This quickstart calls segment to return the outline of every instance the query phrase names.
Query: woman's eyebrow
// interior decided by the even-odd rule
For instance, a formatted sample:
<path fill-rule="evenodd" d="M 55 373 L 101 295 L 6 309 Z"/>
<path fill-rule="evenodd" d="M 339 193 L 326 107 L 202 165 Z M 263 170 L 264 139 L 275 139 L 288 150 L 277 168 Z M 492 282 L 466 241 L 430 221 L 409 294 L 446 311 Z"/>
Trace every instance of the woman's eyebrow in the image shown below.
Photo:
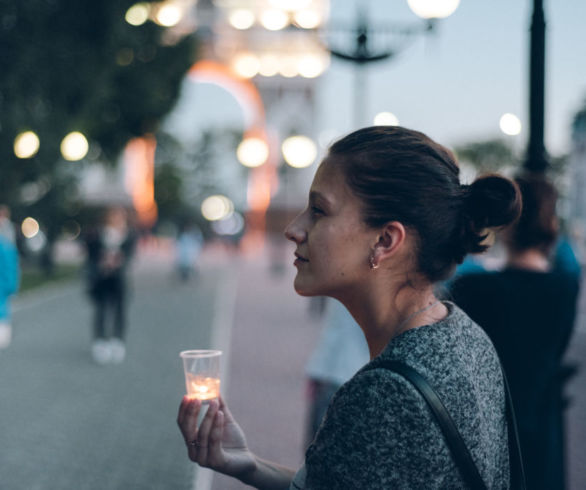
<path fill-rule="evenodd" d="M 326 204 L 329 204 L 329 200 L 321 193 L 318 191 L 310 191 L 309 196 L 309 198 L 310 202 L 314 202 L 318 201 L 322 202 Z"/>

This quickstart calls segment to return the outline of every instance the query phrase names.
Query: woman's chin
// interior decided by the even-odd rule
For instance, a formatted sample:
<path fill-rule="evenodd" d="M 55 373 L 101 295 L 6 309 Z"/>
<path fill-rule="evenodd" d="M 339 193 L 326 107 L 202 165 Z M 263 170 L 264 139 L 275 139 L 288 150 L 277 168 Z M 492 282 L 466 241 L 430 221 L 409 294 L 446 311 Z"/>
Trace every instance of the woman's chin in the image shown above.
<path fill-rule="evenodd" d="M 319 294 L 315 292 L 310 288 L 309 288 L 307 284 L 304 284 L 304 281 L 300 278 L 298 274 L 295 278 L 294 282 L 294 286 L 295 292 L 301 296 L 315 296 Z"/>

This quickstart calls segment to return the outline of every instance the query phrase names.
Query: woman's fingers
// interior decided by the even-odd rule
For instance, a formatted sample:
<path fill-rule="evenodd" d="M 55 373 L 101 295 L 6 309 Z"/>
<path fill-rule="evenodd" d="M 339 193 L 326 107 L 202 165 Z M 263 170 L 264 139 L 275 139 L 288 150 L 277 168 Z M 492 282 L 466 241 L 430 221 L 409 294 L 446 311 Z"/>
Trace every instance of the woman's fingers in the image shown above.
<path fill-rule="evenodd" d="M 218 467 L 223 463 L 222 446 L 222 440 L 224 425 L 224 413 L 219 409 L 216 414 L 210 434 L 209 439 L 209 446 L 208 448 L 210 464 L 213 466 Z"/>
<path fill-rule="evenodd" d="M 219 404 L 217 400 L 211 400 L 209 404 L 207 412 L 202 421 L 197 434 L 197 454 L 196 461 L 201 465 L 208 465 L 208 454 L 210 441 L 209 438 L 212 428 L 214 420 L 219 408 Z"/>
<path fill-rule="evenodd" d="M 186 443 L 189 443 L 193 441 L 197 438 L 197 422 L 198 416 L 201 406 L 201 401 L 196 399 L 192 399 L 185 397 L 184 398 L 181 404 L 178 416 L 178 424 L 183 435 Z"/>
<path fill-rule="evenodd" d="M 231 413 L 228 407 L 225 403 L 222 397 L 220 395 L 219 400 L 219 410 L 223 412 L 223 416 L 226 420 L 230 421 L 234 421 Z"/>

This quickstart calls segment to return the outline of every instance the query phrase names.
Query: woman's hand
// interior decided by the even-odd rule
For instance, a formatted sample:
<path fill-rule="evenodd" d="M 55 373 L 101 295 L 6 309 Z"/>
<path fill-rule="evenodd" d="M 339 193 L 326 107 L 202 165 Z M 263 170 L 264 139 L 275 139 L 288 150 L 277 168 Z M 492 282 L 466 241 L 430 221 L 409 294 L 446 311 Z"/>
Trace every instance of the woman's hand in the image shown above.
<path fill-rule="evenodd" d="M 200 465 L 237 478 L 244 478 L 256 469 L 256 459 L 247 447 L 244 433 L 234 419 L 222 398 L 210 401 L 207 411 L 198 429 L 197 422 L 199 413 L 202 406 L 202 401 L 184 396 L 180 406 L 177 421 L 187 446 L 189 458 Z"/>

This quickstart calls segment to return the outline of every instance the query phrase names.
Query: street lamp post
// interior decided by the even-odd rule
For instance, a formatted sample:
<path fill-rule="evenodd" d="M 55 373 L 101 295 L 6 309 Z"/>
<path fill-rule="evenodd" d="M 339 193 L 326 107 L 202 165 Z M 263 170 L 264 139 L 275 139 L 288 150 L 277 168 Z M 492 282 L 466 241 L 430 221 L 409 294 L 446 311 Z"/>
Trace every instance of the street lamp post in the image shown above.
<path fill-rule="evenodd" d="M 431 6 L 433 11 L 428 10 L 430 7 L 429 2 L 422 2 L 418 0 L 410 0 L 409 5 L 416 15 L 426 20 L 417 24 L 405 25 L 393 24 L 374 30 L 369 28 L 364 3 L 360 4 L 355 27 L 343 30 L 352 32 L 354 36 L 354 47 L 345 50 L 328 41 L 326 48 L 334 57 L 354 64 L 356 69 L 355 73 L 354 100 L 354 123 L 359 126 L 364 123 L 365 97 L 366 90 L 365 75 L 365 67 L 370 64 L 390 59 L 402 50 L 419 35 L 431 33 L 437 19 L 449 16 L 457 7 L 459 0 L 451 0 L 437 3 Z M 392 41 L 383 49 L 372 49 L 368 42 L 377 34 L 392 35 Z M 328 31 L 337 31 L 342 30 L 335 26 L 329 26 Z"/>
<path fill-rule="evenodd" d="M 544 121 L 545 63 L 545 18 L 543 6 L 543 0 L 534 0 L 531 27 L 530 68 L 529 107 L 529 139 L 524 164 L 526 170 L 536 173 L 544 173 L 548 166 L 548 156 L 544 141 Z"/>

